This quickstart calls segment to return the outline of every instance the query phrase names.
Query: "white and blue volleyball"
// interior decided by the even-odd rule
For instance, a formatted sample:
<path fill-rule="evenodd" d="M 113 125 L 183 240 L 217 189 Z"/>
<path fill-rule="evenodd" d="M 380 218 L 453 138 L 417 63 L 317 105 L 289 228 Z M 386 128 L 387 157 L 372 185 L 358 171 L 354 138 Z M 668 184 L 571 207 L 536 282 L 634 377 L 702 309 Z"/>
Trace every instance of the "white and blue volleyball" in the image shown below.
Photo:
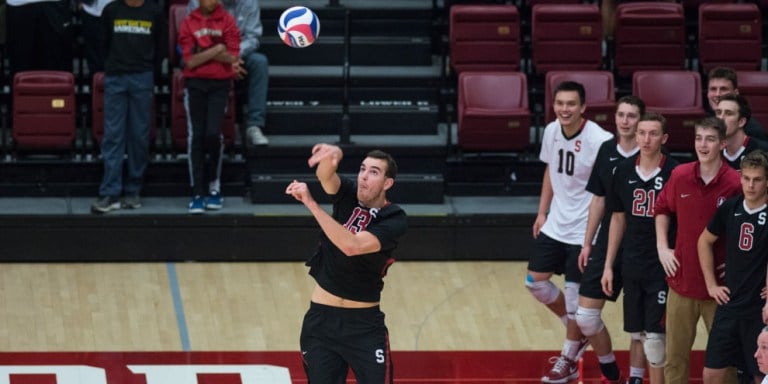
<path fill-rule="evenodd" d="M 285 10 L 280 17 L 278 25 L 278 33 L 280 38 L 286 45 L 296 48 L 303 48 L 312 45 L 316 40 L 319 35 L 320 27 L 319 19 L 313 11 L 306 7 L 300 6 L 295 6 Z"/>

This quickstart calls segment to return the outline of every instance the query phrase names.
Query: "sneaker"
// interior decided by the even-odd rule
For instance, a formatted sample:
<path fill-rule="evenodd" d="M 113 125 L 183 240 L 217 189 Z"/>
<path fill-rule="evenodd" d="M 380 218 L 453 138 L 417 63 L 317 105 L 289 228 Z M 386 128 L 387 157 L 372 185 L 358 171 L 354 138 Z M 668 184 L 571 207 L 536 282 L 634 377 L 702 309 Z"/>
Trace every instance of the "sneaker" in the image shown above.
<path fill-rule="evenodd" d="M 223 206 L 223 198 L 217 191 L 213 191 L 205 198 L 205 209 L 210 210 L 220 210 Z"/>
<path fill-rule="evenodd" d="M 121 204 L 120 200 L 116 197 L 110 196 L 100 196 L 91 206 L 91 212 L 99 214 L 104 213 L 111 212 L 109 211 L 117 210 L 121 208 Z"/>
<path fill-rule="evenodd" d="M 260 127 L 256 126 L 248 127 L 246 134 L 249 140 L 252 145 L 257 146 L 268 145 L 269 141 L 262 131 Z"/>
<path fill-rule="evenodd" d="M 589 345 L 589 341 L 586 337 L 582 337 L 580 341 L 579 347 L 576 354 L 574 361 L 577 361 L 581 359 L 583 355 L 586 351 Z"/>
<path fill-rule="evenodd" d="M 564 384 L 579 377 L 578 364 L 564 356 L 559 356 L 550 358 L 549 362 L 553 364 L 553 366 L 547 374 L 541 378 L 542 383 L 560 383 Z"/>
<path fill-rule="evenodd" d="M 642 378 L 638 377 L 630 377 L 630 378 L 627 383 L 630 384 L 643 384 L 643 382 Z"/>
<path fill-rule="evenodd" d="M 139 195 L 126 195 L 128 196 L 124 196 L 121 200 L 121 208 L 128 209 L 136 209 L 141 207 L 142 206 L 141 201 Z"/>
<path fill-rule="evenodd" d="M 191 200 L 188 207 L 188 212 L 192 214 L 201 214 L 204 212 L 205 208 L 205 203 L 203 197 L 199 195 L 195 195 Z"/>

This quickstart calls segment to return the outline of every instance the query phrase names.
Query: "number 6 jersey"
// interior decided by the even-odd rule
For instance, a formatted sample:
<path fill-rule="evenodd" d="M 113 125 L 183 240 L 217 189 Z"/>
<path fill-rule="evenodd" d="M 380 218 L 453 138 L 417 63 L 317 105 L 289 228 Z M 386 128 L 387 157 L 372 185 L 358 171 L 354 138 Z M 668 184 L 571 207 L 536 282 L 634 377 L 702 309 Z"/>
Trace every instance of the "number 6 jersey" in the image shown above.
<path fill-rule="evenodd" d="M 549 166 L 549 176 L 554 194 L 547 219 L 541 230 L 545 234 L 554 239 L 567 244 L 581 245 L 584 239 L 588 215 L 588 208 L 593 195 L 585 190 L 601 144 L 612 138 L 612 134 L 604 130 L 594 122 L 584 119 L 578 132 L 570 138 L 566 137 L 561 126 L 557 120 L 546 126 L 542 139 L 542 145 L 539 158 Z"/>
<path fill-rule="evenodd" d="M 726 285 L 730 291 L 729 297 L 732 299 L 722 307 L 745 314 L 759 312 L 765 302 L 760 297 L 760 293 L 766 282 L 766 265 L 768 261 L 768 230 L 765 225 L 768 218 L 768 207 L 765 205 L 753 210 L 748 209 L 744 203 L 744 196 L 739 196 L 730 199 L 720 206 L 707 226 L 708 231 L 719 237 L 725 237 L 726 247 Z"/>

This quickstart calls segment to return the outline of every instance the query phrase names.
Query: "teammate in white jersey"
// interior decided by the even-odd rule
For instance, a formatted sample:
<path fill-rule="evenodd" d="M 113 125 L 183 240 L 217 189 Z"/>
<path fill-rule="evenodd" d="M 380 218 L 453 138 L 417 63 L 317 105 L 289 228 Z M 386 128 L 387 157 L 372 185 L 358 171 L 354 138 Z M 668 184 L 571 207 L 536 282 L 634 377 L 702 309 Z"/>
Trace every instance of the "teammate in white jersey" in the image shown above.
<path fill-rule="evenodd" d="M 553 107 L 557 120 L 547 125 L 543 135 L 540 159 L 547 164 L 543 178 L 538 214 L 533 227 L 535 246 L 529 261 L 526 286 L 537 300 L 544 304 L 561 319 L 566 326 L 566 338 L 561 355 L 553 359 L 553 367 L 541 380 L 545 383 L 566 383 L 578 376 L 577 361 L 588 344 L 575 321 L 581 275 L 578 265 L 578 258 L 586 230 L 588 210 L 592 195 L 585 190 L 601 144 L 614 136 L 595 123 L 584 118 L 583 114 L 586 109 L 584 86 L 576 82 L 566 81 L 559 84 L 555 90 Z M 564 293 L 549 280 L 553 274 L 565 274 L 565 286 Z"/>

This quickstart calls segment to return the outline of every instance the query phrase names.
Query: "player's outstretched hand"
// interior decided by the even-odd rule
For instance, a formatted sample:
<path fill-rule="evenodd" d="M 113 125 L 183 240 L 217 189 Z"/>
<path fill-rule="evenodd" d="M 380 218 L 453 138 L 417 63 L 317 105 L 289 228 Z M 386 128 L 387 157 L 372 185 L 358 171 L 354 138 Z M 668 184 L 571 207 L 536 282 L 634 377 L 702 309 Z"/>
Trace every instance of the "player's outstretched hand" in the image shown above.
<path fill-rule="evenodd" d="M 679 262 L 674 255 L 674 250 L 669 248 L 663 249 L 659 248 L 658 251 L 659 259 L 662 265 L 667 276 L 671 277 L 675 275 L 678 267 L 679 267 Z"/>
<path fill-rule="evenodd" d="M 613 279 L 613 269 L 605 269 L 602 276 L 601 280 L 601 284 L 603 292 L 609 297 L 613 295 L 613 289 L 612 285 Z"/>
<path fill-rule="evenodd" d="M 592 245 L 588 244 L 582 247 L 578 257 L 578 266 L 579 270 L 583 273 L 586 266 L 588 262 L 589 254 L 591 253 Z"/>
<path fill-rule="evenodd" d="M 707 287 L 708 293 L 719 305 L 723 305 L 729 302 L 729 298 L 730 290 L 725 286 L 718 286 L 711 287 Z"/>
<path fill-rule="evenodd" d="M 326 161 L 330 162 L 329 164 L 335 169 L 343 157 L 343 153 L 340 147 L 330 144 L 320 143 L 313 146 L 311 156 L 308 160 L 308 164 L 310 168 L 314 167 L 322 162 Z"/>
<path fill-rule="evenodd" d="M 285 193 L 292 196 L 297 200 L 300 201 L 306 205 L 314 201 L 306 183 L 300 182 L 295 180 L 287 186 Z"/>

